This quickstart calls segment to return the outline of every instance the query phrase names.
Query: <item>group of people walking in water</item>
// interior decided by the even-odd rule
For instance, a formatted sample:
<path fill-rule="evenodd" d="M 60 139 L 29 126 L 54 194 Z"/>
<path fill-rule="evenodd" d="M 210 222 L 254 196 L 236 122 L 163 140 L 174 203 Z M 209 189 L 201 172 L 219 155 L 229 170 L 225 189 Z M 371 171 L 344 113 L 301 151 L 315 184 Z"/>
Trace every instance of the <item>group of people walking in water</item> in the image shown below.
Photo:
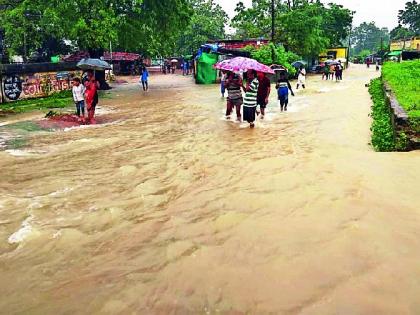
<path fill-rule="evenodd" d="M 325 64 L 323 71 L 322 79 L 329 80 L 334 80 L 334 75 L 336 80 L 337 81 L 341 81 L 343 76 L 343 72 L 344 68 L 340 60 L 339 62 L 335 64 Z"/>
<path fill-rule="evenodd" d="M 248 70 L 244 75 L 245 83 L 240 74 L 228 71 L 223 71 L 222 82 L 222 97 L 224 97 L 226 90 L 228 95 L 227 99 L 226 118 L 230 119 L 232 112 L 236 109 L 236 117 L 239 122 L 245 121 L 249 123 L 250 128 L 254 128 L 256 117 L 261 114 L 261 119 L 264 119 L 265 111 L 269 101 L 269 97 L 271 93 L 271 82 L 265 73 L 252 70 Z M 289 91 L 295 96 L 287 76 L 286 72 L 282 72 L 276 86 L 281 111 L 287 111 Z M 301 85 L 305 89 L 305 83 L 306 71 L 302 68 L 299 73 L 299 78 L 297 88 Z M 241 107 L 243 107 L 243 118 L 241 115 Z M 260 110 L 257 110 L 258 105 Z M 242 93 L 244 91 L 244 97 Z"/>
<path fill-rule="evenodd" d="M 266 110 L 271 92 L 271 82 L 266 73 L 249 70 L 242 75 L 229 71 L 222 71 L 222 76 L 221 89 L 223 99 L 227 90 L 226 119 L 230 120 L 234 109 L 236 113 L 236 119 L 240 122 L 244 121 L 248 122 L 251 129 L 255 127 L 256 117 L 260 115 L 260 119 L 264 119 Z M 295 96 L 286 71 L 282 71 L 277 82 L 275 87 L 277 94 L 281 112 L 288 111 L 289 95 Z M 340 61 L 333 65 L 333 72 L 330 72 L 330 66 L 328 66 L 328 72 L 324 71 L 322 79 L 333 80 L 335 75 L 337 81 L 342 80 L 343 67 Z M 306 89 L 306 79 L 307 73 L 305 67 L 301 64 L 297 74 L 297 82 L 296 89 L 302 88 Z M 243 118 L 241 114 L 241 107 L 242 107 Z"/>

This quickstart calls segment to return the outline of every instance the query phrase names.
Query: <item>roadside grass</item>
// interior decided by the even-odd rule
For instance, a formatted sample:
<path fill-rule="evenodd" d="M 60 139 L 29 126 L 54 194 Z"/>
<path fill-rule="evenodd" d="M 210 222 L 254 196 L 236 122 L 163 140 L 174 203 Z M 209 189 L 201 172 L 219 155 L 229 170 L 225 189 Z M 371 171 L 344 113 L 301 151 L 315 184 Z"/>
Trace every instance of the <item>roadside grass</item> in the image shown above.
<path fill-rule="evenodd" d="M 42 98 L 38 98 L 21 100 L 17 101 L 0 104 L 0 113 L 3 112 L 7 114 L 14 114 L 21 113 L 38 110 L 48 110 L 58 108 L 64 108 L 69 107 L 73 105 L 72 95 L 72 91 L 61 91 L 63 92 L 56 93 L 48 97 Z"/>
<path fill-rule="evenodd" d="M 413 61 L 406 61 L 399 63 L 389 62 L 384 65 L 382 69 L 382 75 L 383 79 L 390 84 L 391 88 L 400 104 L 408 114 L 411 127 L 417 132 L 420 132 L 420 60 Z"/>
<path fill-rule="evenodd" d="M 383 87 L 382 81 L 378 78 L 371 81 L 369 89 L 372 99 L 373 103 L 371 116 L 373 120 L 371 128 L 372 136 L 371 143 L 375 151 L 384 152 L 388 152 L 395 151 L 396 146 L 394 136 L 394 132 L 393 127 L 391 121 L 391 114 L 388 106 L 386 102 Z"/>

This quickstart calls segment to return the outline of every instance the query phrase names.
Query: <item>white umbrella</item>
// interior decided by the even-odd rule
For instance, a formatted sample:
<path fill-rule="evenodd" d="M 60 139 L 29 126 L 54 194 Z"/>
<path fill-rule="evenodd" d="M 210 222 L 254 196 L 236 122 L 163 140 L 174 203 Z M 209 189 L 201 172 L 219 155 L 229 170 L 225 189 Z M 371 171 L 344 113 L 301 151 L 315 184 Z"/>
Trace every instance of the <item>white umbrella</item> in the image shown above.
<path fill-rule="evenodd" d="M 110 64 L 104 61 L 99 59 L 85 58 L 78 62 L 77 67 L 83 70 L 93 70 L 97 71 L 110 70 L 111 68 Z"/>

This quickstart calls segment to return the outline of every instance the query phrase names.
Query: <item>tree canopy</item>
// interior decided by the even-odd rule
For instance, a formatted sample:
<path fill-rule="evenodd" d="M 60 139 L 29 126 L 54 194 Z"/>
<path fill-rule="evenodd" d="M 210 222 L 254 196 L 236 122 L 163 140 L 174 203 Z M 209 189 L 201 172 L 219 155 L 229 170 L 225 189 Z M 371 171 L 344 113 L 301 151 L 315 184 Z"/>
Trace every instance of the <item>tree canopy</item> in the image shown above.
<path fill-rule="evenodd" d="M 40 49 L 45 42 L 52 37 L 60 41 L 65 40 L 69 41 L 78 48 L 91 50 L 108 48 L 111 41 L 114 47 L 124 50 L 139 51 L 152 55 L 169 53 L 174 50 L 176 41 L 189 22 L 192 11 L 189 0 L 83 0 L 73 1 L 51 0 L 0 0 L 0 17 L 5 34 L 6 47 L 13 53 L 22 53 L 22 48 L 27 46 L 28 52 Z"/>
<path fill-rule="evenodd" d="M 420 5 L 416 0 L 412 1 L 406 2 L 405 9 L 399 11 L 398 19 L 400 24 L 406 26 L 408 30 L 412 33 L 416 35 L 420 35 Z"/>
<path fill-rule="evenodd" d="M 389 43 L 390 36 L 387 28 L 378 28 L 373 21 L 369 23 L 364 22 L 353 30 L 351 37 L 352 46 L 354 54 L 359 55 L 363 51 L 367 51 L 374 52 L 380 49 L 381 42 L 384 49 Z"/>
<path fill-rule="evenodd" d="M 183 32 L 182 32 L 177 44 L 177 52 L 182 55 L 192 54 L 203 44 L 210 40 L 225 39 L 225 26 L 228 20 L 228 16 L 221 6 L 217 4 L 212 0 L 191 0 L 192 14 L 190 22 Z"/>
<path fill-rule="evenodd" d="M 275 0 L 275 41 L 282 44 L 288 49 L 293 51 L 301 55 L 315 55 L 329 46 L 336 46 L 341 45 L 343 40 L 347 37 L 350 31 L 353 18 L 353 12 L 340 5 L 334 4 L 325 5 L 319 1 L 298 0 L 292 1 Z M 232 27 L 237 28 L 236 36 L 242 38 L 247 38 L 251 37 L 256 38 L 262 37 L 269 38 L 271 30 L 271 0 L 253 0 L 251 8 L 246 8 L 241 1 L 236 8 L 236 15 L 232 22 Z"/>

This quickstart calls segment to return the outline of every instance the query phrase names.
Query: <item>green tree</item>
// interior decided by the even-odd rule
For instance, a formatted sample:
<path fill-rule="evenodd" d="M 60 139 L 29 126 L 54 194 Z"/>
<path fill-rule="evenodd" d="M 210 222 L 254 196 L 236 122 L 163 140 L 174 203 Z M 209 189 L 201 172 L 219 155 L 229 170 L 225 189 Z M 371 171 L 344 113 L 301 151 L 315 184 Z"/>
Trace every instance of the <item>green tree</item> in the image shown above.
<path fill-rule="evenodd" d="M 415 1 L 410 1 L 406 3 L 405 8 L 404 10 L 400 10 L 398 15 L 399 23 L 406 26 L 412 33 L 416 34 L 420 34 L 420 5 L 417 1 L 413 0 Z"/>
<path fill-rule="evenodd" d="M 299 0 L 291 1 L 283 1 L 275 0 L 275 24 L 276 32 L 275 41 L 280 42 L 289 50 L 291 50 L 301 55 L 316 55 L 321 51 L 329 46 L 333 46 L 340 45 L 343 39 L 347 37 L 351 28 L 353 16 L 353 12 L 339 5 L 333 4 L 325 5 L 318 1 Z M 262 37 L 269 38 L 271 31 L 271 0 L 253 0 L 251 8 L 246 8 L 241 1 L 237 6 L 236 13 L 231 25 L 237 30 L 236 36 L 241 38 L 252 37 Z"/>
<path fill-rule="evenodd" d="M 191 54 L 197 50 L 200 46 L 210 40 L 225 39 L 225 26 L 228 20 L 228 16 L 221 6 L 217 4 L 212 0 L 191 0 L 192 2 L 193 13 L 189 24 L 179 38 L 177 46 L 177 53 L 184 55 Z"/>
<path fill-rule="evenodd" d="M 286 67 L 291 74 L 295 74 L 295 68 L 291 64 L 295 61 L 301 59 L 299 56 L 291 52 L 287 52 L 283 46 L 275 46 L 272 42 L 268 45 L 264 45 L 257 48 L 253 46 L 248 46 L 243 49 L 250 53 L 252 58 L 266 65 L 278 64 Z"/>
<path fill-rule="evenodd" d="M 364 22 L 359 26 L 354 29 L 351 36 L 351 41 L 353 44 L 353 48 L 354 54 L 358 55 L 361 51 L 366 50 L 371 52 L 375 52 L 381 46 L 386 47 L 389 42 L 390 36 L 387 28 L 378 28 L 374 22 L 368 23 Z"/>
<path fill-rule="evenodd" d="M 27 47 L 28 51 L 38 49 L 48 38 L 53 37 L 59 40 L 68 40 L 79 49 L 87 49 L 93 51 L 108 48 L 110 41 L 121 50 L 142 51 L 148 54 L 167 53 L 174 50 L 176 40 L 181 32 L 188 24 L 191 11 L 189 0 L 83 0 L 73 1 L 51 0 L 24 0 L 18 1 L 0 0 L 1 11 L 0 16 L 5 33 L 6 45 L 12 53 L 21 52 L 23 47 Z"/>
<path fill-rule="evenodd" d="M 401 25 L 399 25 L 390 32 L 390 39 L 393 40 L 401 39 L 413 36 L 414 35 L 415 35 L 414 33 L 405 27 L 404 27 Z"/>

